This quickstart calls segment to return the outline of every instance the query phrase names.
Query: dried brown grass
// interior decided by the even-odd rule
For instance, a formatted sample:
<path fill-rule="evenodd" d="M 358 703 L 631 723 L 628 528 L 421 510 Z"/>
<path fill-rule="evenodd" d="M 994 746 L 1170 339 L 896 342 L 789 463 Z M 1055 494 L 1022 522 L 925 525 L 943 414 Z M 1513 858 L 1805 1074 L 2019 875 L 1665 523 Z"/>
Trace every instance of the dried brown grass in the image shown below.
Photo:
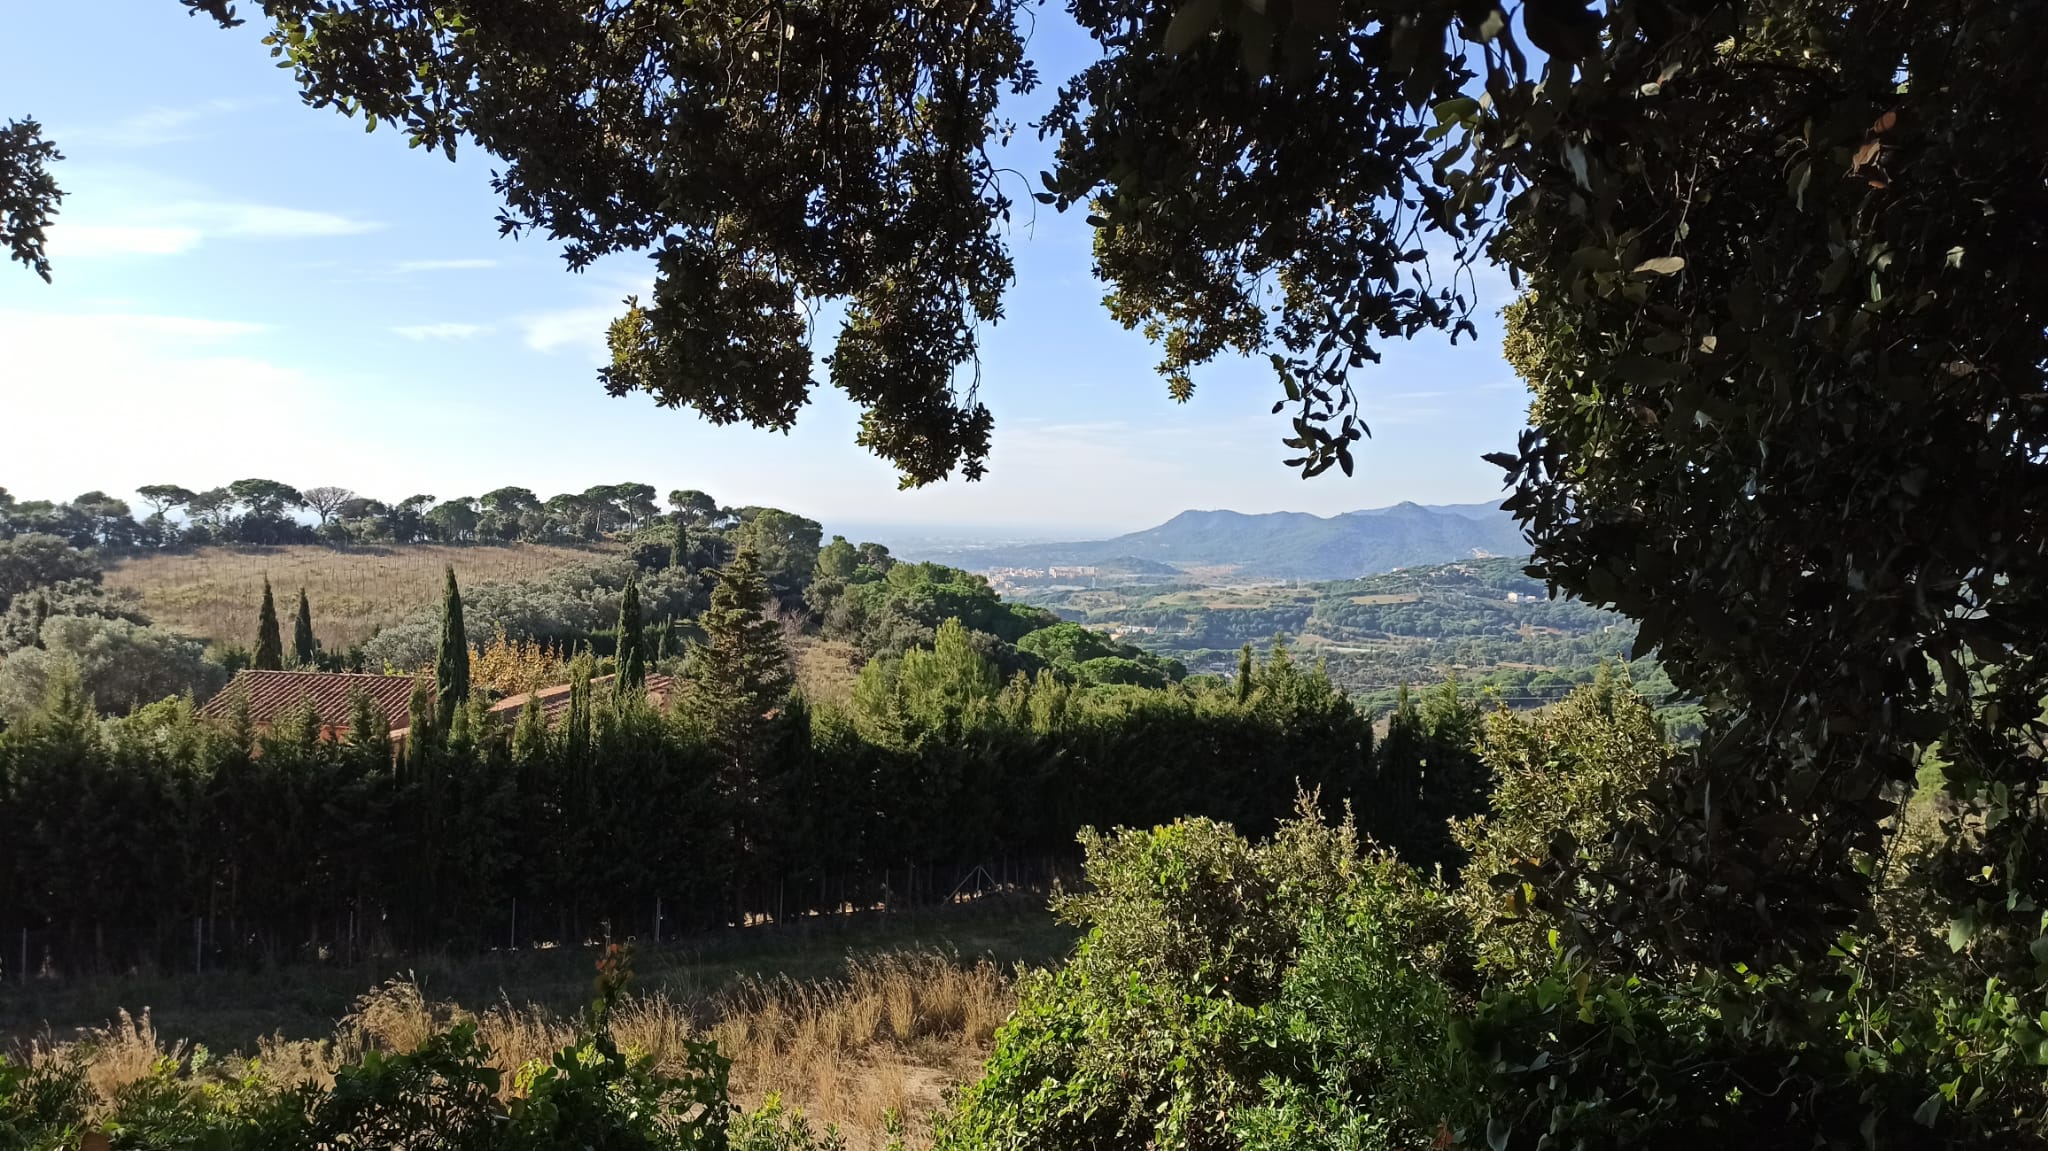
<path fill-rule="evenodd" d="M 818 1125 L 836 1124 L 854 1150 L 882 1147 L 892 1114 L 913 1132 L 922 1130 L 949 1088 L 974 1077 L 1000 1023 L 1014 1007 L 1013 979 L 990 961 L 963 965 L 950 956 L 927 952 L 898 952 L 849 961 L 845 976 L 831 980 L 749 979 L 701 1002 L 685 1002 L 661 992 L 626 997 L 611 1011 L 611 1032 L 622 1048 L 680 1070 L 691 1042 L 710 1038 L 731 1061 L 733 1101 L 749 1110 L 776 1096 Z M 474 1021 L 510 1091 L 519 1068 L 576 1042 L 577 1022 L 547 1007 L 503 1001 L 478 1013 L 429 998 L 411 978 L 389 982 L 360 997 L 329 1039 L 293 1039 L 275 1035 L 257 1040 L 252 1062 L 238 1057 L 230 1061 L 239 1072 L 252 1069 L 273 1083 L 331 1085 L 336 1071 L 369 1050 L 404 1051 L 458 1022 Z M 189 1057 L 184 1043 L 164 1043 L 145 1012 L 136 1018 L 123 1011 L 115 1023 L 62 1043 L 46 1038 L 30 1046 L 31 1060 L 80 1060 L 102 1102 L 164 1060 Z"/>
<path fill-rule="evenodd" d="M 445 568 L 452 566 L 463 585 L 531 579 L 560 568 L 590 564 L 593 551 L 536 544 L 464 547 L 412 544 L 344 550 L 318 545 L 259 548 L 212 547 L 120 559 L 107 570 L 106 584 L 138 593 L 143 612 L 160 625 L 207 641 L 248 644 L 255 638 L 263 578 L 268 575 L 277 594 L 280 613 L 289 613 L 299 587 L 307 590 L 317 639 L 330 651 L 346 651 L 379 630 L 402 621 L 416 608 L 439 601 Z"/>
<path fill-rule="evenodd" d="M 166 1046 L 154 1028 L 147 1007 L 137 1017 L 122 1009 L 113 1024 L 84 1030 L 77 1039 L 63 1043 L 47 1036 L 32 1042 L 25 1054 L 31 1064 L 75 1061 L 84 1066 L 88 1082 L 100 1100 L 109 1102 L 121 1089 L 148 1076 L 161 1060 L 184 1060 L 190 1051 L 182 1040 Z"/>
<path fill-rule="evenodd" d="M 896 953 L 850 964 L 846 979 L 820 983 L 771 980 L 747 981 L 728 993 L 710 1035 L 733 1061 L 734 1097 L 744 1106 L 757 1106 L 772 1093 L 818 1121 L 838 1124 L 854 1147 L 879 1146 L 887 1115 L 900 1115 L 915 1129 L 941 1103 L 946 1089 L 973 1076 L 996 1030 L 1015 1004 L 1010 977 L 986 961 L 967 967 L 930 953 Z"/>
<path fill-rule="evenodd" d="M 850 701 L 864 660 L 854 645 L 841 641 L 823 639 L 815 635 L 801 634 L 787 641 L 795 669 L 798 684 L 809 700 L 843 704 Z"/>

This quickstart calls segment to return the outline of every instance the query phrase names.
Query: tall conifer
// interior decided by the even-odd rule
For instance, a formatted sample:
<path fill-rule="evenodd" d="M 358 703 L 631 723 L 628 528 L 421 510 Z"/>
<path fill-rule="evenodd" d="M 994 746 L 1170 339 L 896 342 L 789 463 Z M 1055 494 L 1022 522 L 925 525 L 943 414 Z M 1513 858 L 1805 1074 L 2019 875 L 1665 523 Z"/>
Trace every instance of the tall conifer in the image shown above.
<path fill-rule="evenodd" d="M 283 649 L 280 624 L 276 610 L 272 588 L 266 576 L 263 583 L 263 594 L 259 616 L 259 626 L 252 666 L 258 670 L 283 670 Z"/>
<path fill-rule="evenodd" d="M 591 731 L 591 696 L 592 662 L 588 653 L 578 655 L 572 666 L 571 688 L 567 710 L 562 727 L 564 751 L 571 772 L 580 781 L 589 747 Z"/>
<path fill-rule="evenodd" d="M 436 706 L 439 730 L 447 733 L 453 726 L 456 715 L 466 703 L 470 688 L 469 650 L 466 638 L 461 599 L 454 572 L 451 565 L 446 572 L 441 640 L 436 666 Z"/>
<path fill-rule="evenodd" d="M 1247 643 L 1242 646 L 1239 657 L 1235 688 L 1237 701 L 1241 704 L 1247 702 L 1253 688 L 1254 678 L 1253 656 L 1251 644 Z"/>
<path fill-rule="evenodd" d="M 692 645 L 684 671 L 684 705 L 735 768 L 745 762 L 767 713 L 783 704 L 795 680 L 779 624 L 764 614 L 771 597 L 753 550 L 743 547 L 720 573 L 708 607 L 699 618 L 704 640 Z"/>
<path fill-rule="evenodd" d="M 523 765 L 546 753 L 548 741 L 548 728 L 544 710 L 538 692 L 530 692 L 523 706 L 512 737 L 511 748 L 514 759 Z"/>
<path fill-rule="evenodd" d="M 313 631 L 308 598 L 303 586 L 299 593 L 293 640 L 293 661 L 296 666 L 310 668 L 317 665 L 317 641 Z"/>
<path fill-rule="evenodd" d="M 614 682 L 614 696 L 621 701 L 631 698 L 642 691 L 645 682 L 646 664 L 637 577 L 629 577 L 623 592 L 615 636 L 615 648 L 617 671 Z"/>

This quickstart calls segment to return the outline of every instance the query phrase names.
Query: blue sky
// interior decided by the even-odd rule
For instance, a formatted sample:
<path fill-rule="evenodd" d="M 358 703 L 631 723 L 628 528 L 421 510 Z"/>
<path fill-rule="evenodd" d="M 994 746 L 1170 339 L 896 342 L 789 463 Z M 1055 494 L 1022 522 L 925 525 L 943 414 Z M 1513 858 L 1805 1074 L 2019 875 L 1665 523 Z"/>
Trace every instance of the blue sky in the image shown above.
<path fill-rule="evenodd" d="M 1285 417 L 1267 415 L 1277 388 L 1264 364 L 1225 362 L 1200 372 L 1191 404 L 1173 404 L 1153 369 L 1156 350 L 1106 317 L 1090 272 L 1086 223 L 1024 202 L 1012 241 L 1019 268 L 1003 324 L 984 334 L 983 396 L 998 420 L 989 478 L 901 493 L 892 470 L 853 445 L 857 412 L 823 384 L 791 435 L 714 426 L 639 398 L 610 399 L 595 382 L 604 327 L 625 295 L 646 290 L 646 260 L 624 255 L 571 275 L 545 238 L 499 239 L 487 155 L 471 151 L 454 163 L 407 148 L 401 135 L 304 107 L 251 26 L 224 33 L 168 0 L 0 1 L 0 26 L 35 31 L 0 40 L 0 118 L 35 114 L 69 157 L 57 169 L 68 196 L 51 240 L 54 286 L 9 263 L 0 273 L 0 411 L 8 428 L 0 484 L 22 497 L 65 498 L 96 487 L 122 495 L 153 481 L 201 488 L 256 474 L 304 486 L 336 483 L 379 498 L 470 495 L 512 482 L 548 493 L 628 480 L 708 490 L 728 504 L 776 504 L 835 524 L 918 525 L 950 533 L 1099 534 L 1147 526 L 1188 507 L 1333 513 L 1400 501 L 1461 502 L 1495 498 L 1498 474 L 1478 456 L 1513 445 L 1527 400 L 1499 355 L 1496 311 L 1507 302 L 1504 279 L 1484 276 L 1481 341 L 1452 348 L 1438 336 L 1393 349 L 1359 383 L 1373 432 L 1352 479 L 1333 473 L 1306 483 L 1282 466 Z M 1041 9 L 1032 53 L 1053 83 L 1092 57 L 1092 46 L 1052 7 Z M 1025 130 L 1003 162 L 1027 173 L 1045 166 L 1043 146 Z M 1015 109 L 1025 121 L 1049 100 L 1051 83 Z"/>

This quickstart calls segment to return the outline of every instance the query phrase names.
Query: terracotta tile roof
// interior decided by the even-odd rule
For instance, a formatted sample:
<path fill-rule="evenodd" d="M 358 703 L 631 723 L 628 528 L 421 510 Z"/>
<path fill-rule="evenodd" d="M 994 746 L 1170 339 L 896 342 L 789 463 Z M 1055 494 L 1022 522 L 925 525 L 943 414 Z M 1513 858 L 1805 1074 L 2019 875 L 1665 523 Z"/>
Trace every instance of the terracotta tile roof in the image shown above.
<path fill-rule="evenodd" d="M 259 727 L 265 727 L 308 699 L 326 726 L 339 727 L 348 724 L 356 695 L 363 694 L 382 710 L 394 729 L 407 723 L 409 702 L 415 681 L 412 677 L 328 672 L 243 670 L 236 674 L 229 684 L 197 710 L 200 716 L 222 719 L 232 716 L 237 696 L 247 695 L 251 720 Z"/>
<path fill-rule="evenodd" d="M 509 725 L 516 723 L 530 696 L 538 696 L 545 719 L 551 725 L 558 723 L 568 710 L 571 685 L 561 684 L 510 697 L 493 705 L 489 713 L 493 719 Z M 673 684 L 672 676 L 650 673 L 646 676 L 645 685 L 649 701 L 657 707 L 665 705 Z M 598 695 L 608 688 L 614 676 L 603 676 L 592 679 L 593 694 Z"/>

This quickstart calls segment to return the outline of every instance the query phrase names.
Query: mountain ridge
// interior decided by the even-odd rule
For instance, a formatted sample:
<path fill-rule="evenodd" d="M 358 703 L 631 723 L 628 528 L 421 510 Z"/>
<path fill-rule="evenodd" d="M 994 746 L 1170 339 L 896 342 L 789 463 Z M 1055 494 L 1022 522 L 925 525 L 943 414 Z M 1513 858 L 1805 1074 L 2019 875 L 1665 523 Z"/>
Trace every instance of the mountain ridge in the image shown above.
<path fill-rule="evenodd" d="M 937 560 L 976 570 L 1042 569 L 1054 566 L 1120 566 L 1118 561 L 1141 560 L 1149 571 L 1162 564 L 1181 570 L 1225 568 L 1235 579 L 1350 579 L 1404 567 L 1482 557 L 1520 554 L 1527 549 L 1510 516 L 1488 504 L 1426 506 L 1406 501 L 1382 508 L 1360 509 L 1326 517 L 1304 512 L 1245 513 L 1227 509 L 1188 509 L 1153 527 L 1106 539 L 979 547 L 938 548 L 908 558 Z"/>

